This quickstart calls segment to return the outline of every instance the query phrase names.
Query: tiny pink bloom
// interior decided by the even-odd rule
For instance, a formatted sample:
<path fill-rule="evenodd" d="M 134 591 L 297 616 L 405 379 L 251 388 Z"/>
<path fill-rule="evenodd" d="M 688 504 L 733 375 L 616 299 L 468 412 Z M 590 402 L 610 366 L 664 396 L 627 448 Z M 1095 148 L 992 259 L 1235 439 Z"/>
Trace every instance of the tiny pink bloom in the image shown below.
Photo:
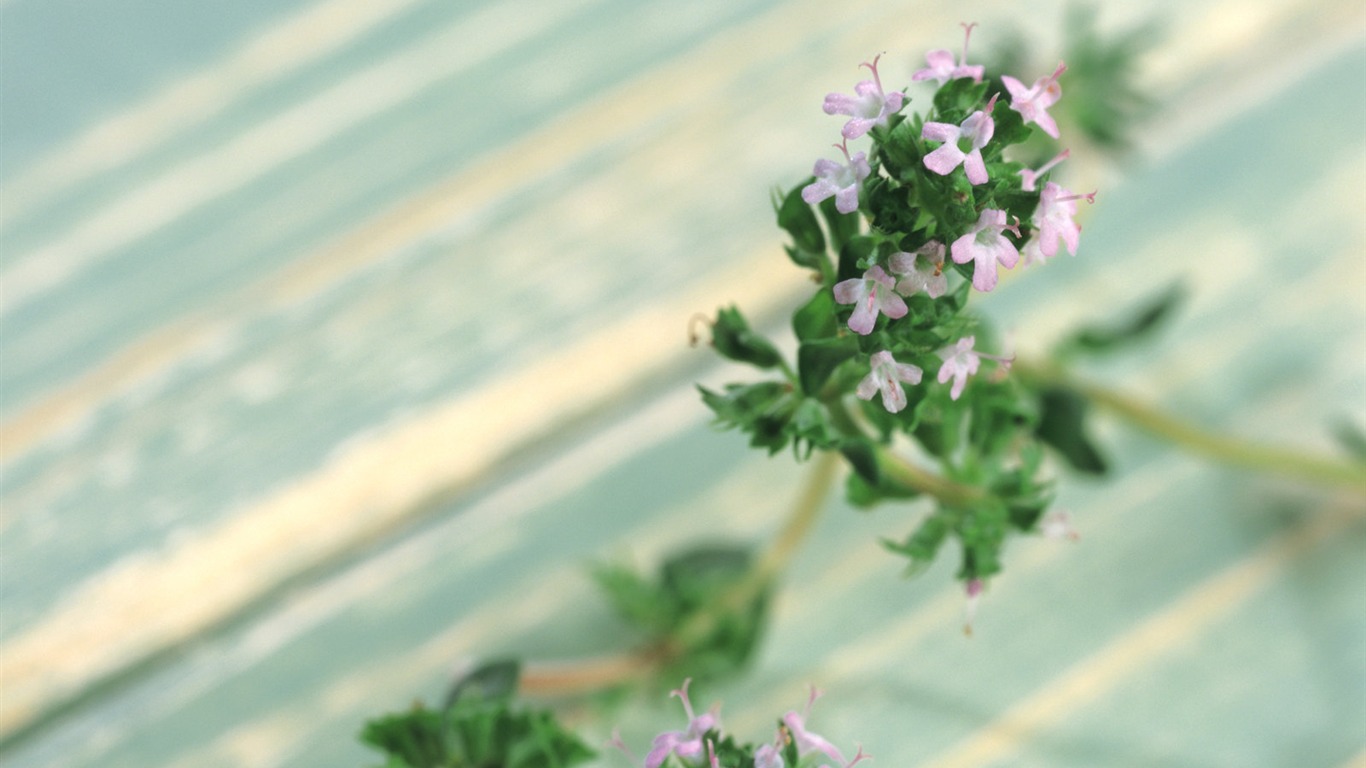
<path fill-rule="evenodd" d="M 891 256 L 889 266 L 892 272 L 904 276 L 896 285 L 896 291 L 905 296 L 911 296 L 922 290 L 931 298 L 938 298 L 947 291 L 947 277 L 942 273 L 945 256 L 945 245 L 936 241 L 930 241 L 913 253 L 899 252 Z"/>
<path fill-rule="evenodd" d="M 1053 74 L 1036 80 L 1032 87 L 1027 88 L 1018 80 L 1009 76 L 1003 76 L 1002 80 L 1011 96 L 1011 108 L 1019 112 L 1026 124 L 1033 122 L 1039 125 L 1047 134 L 1056 139 L 1059 135 L 1057 124 L 1046 110 L 1058 101 L 1062 92 L 1057 80 L 1067 67 L 1061 61 Z"/>
<path fill-rule="evenodd" d="M 980 579 L 970 579 L 965 586 L 965 591 L 967 597 L 964 610 L 965 617 L 964 634 L 971 635 L 980 597 L 984 586 Z"/>
<path fill-rule="evenodd" d="M 951 244 L 952 259 L 957 263 L 976 262 L 972 280 L 974 288 L 983 292 L 990 292 L 997 283 L 997 262 L 1008 268 L 1015 267 L 1019 257 L 1018 249 L 1002 233 L 1004 229 L 1018 233 L 1018 227 L 1007 225 L 1005 211 L 985 208 L 973 228 Z"/>
<path fill-rule="evenodd" d="M 653 741 L 652 748 L 645 758 L 645 768 L 658 768 L 672 754 L 684 759 L 689 759 L 702 756 L 704 746 L 704 736 L 708 731 L 720 728 L 718 715 L 711 711 L 699 716 L 695 715 L 688 698 L 687 691 L 691 678 L 685 680 L 681 690 L 675 690 L 670 693 L 680 698 L 690 721 L 686 731 L 672 731 L 659 734 Z"/>
<path fill-rule="evenodd" d="M 922 127 L 922 138 L 944 143 L 924 157 L 924 165 L 935 173 L 946 176 L 962 163 L 970 183 L 977 185 L 989 181 L 981 151 L 994 135 L 994 122 L 991 115 L 996 99 L 994 95 L 986 107 L 969 115 L 959 126 L 945 123 L 929 122 Z M 966 149 L 959 144 L 966 144 Z"/>
<path fill-rule="evenodd" d="M 941 349 L 937 353 L 943 360 L 937 378 L 939 383 L 947 383 L 952 377 L 951 399 L 957 400 L 962 393 L 968 377 L 978 371 L 980 364 L 979 355 L 972 349 L 975 342 L 975 335 L 961 338 L 954 346 Z"/>
<path fill-rule="evenodd" d="M 890 413 L 898 413 L 906 407 L 908 401 L 901 383 L 919 384 L 923 375 L 923 370 L 914 365 L 897 363 L 889 351 L 883 350 L 873 355 L 870 362 L 871 372 L 862 379 L 856 390 L 856 395 L 863 400 L 871 400 L 875 393 L 881 392 L 883 405 Z"/>
<path fill-rule="evenodd" d="M 860 152 L 850 157 L 845 143 L 834 146 L 842 151 L 848 161 L 847 165 L 841 165 L 836 162 L 823 158 L 816 161 L 813 172 L 817 179 L 802 190 L 802 199 L 809 204 L 815 204 L 832 196 L 836 197 L 836 208 L 841 213 L 846 214 L 857 210 L 859 185 L 871 172 L 864 152 Z"/>
<path fill-rule="evenodd" d="M 1080 538 L 1079 534 L 1072 525 L 1069 513 L 1065 511 L 1057 511 L 1045 518 L 1040 525 L 1040 531 L 1045 538 L 1056 540 L 1064 539 L 1075 541 Z"/>
<path fill-rule="evenodd" d="M 774 745 L 768 744 L 763 744 L 756 752 L 754 756 L 754 768 L 786 768 L 780 752 Z"/>
<path fill-rule="evenodd" d="M 852 116 L 846 123 L 841 132 L 846 139 L 855 139 L 865 135 L 874 125 L 885 126 L 890 115 L 902 109 L 904 96 L 901 92 L 885 93 L 877 70 L 879 55 L 870 63 L 865 61 L 861 66 L 868 68 L 874 78 L 856 83 L 854 96 L 832 93 L 826 96 L 823 106 L 824 113 L 831 115 L 840 114 Z"/>
<path fill-rule="evenodd" d="M 1076 200 L 1083 199 L 1094 202 L 1094 192 L 1084 195 L 1073 195 L 1067 190 L 1052 182 L 1047 182 L 1041 194 L 1039 204 L 1031 219 L 1036 231 L 1035 239 L 1039 241 L 1038 250 L 1043 257 L 1051 257 L 1057 254 L 1060 239 L 1066 244 L 1069 254 L 1075 255 L 1079 240 L 1080 226 L 1075 223 L 1074 218 L 1076 214 Z"/>
<path fill-rule="evenodd" d="M 843 304 L 856 304 L 848 323 L 850 329 L 861 335 L 867 335 L 872 331 L 879 311 L 894 319 L 903 317 L 909 311 L 904 301 L 895 291 L 895 281 L 879 266 L 875 265 L 866 271 L 862 278 L 852 278 L 836 284 L 833 289 L 836 302 Z"/>
<path fill-rule="evenodd" d="M 1036 170 L 1025 169 L 1018 172 L 1022 179 L 1022 189 L 1025 191 L 1035 191 L 1038 178 L 1050 170 L 1062 161 L 1070 156 L 1070 149 L 1065 149 L 1045 164 Z"/>
<path fill-rule="evenodd" d="M 944 48 L 927 52 L 926 59 L 929 66 L 912 74 L 912 81 L 935 79 L 941 86 L 949 80 L 964 77 L 972 77 L 975 82 L 981 82 L 985 68 L 981 65 L 970 66 L 966 64 L 968 44 L 972 28 L 977 24 L 961 24 L 965 29 L 965 37 L 961 59 L 958 63 L 954 62 L 952 53 Z"/>
<path fill-rule="evenodd" d="M 840 763 L 846 762 L 839 750 L 827 740 L 806 730 L 804 719 L 809 716 L 812 706 L 821 693 L 813 686 L 803 715 L 791 710 L 781 718 L 797 747 L 799 756 L 804 756 L 812 752 L 818 751 Z"/>

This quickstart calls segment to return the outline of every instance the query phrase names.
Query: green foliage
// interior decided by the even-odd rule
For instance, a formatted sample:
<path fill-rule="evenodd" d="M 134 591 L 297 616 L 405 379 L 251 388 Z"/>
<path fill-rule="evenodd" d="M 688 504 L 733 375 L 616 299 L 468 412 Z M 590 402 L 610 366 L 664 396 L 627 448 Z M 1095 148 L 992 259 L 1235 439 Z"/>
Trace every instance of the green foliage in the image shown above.
<path fill-rule="evenodd" d="M 907 559 L 910 572 L 922 570 L 952 539 L 961 552 L 960 578 L 981 579 L 998 572 L 1009 535 L 1035 530 L 1053 498 L 1052 480 L 1044 475 L 1045 446 L 1054 449 L 1072 466 L 1085 473 L 1104 473 L 1107 463 L 1085 431 L 1085 402 L 1076 391 L 1039 388 L 1011 372 L 986 324 L 968 309 L 977 260 L 943 260 L 934 276 L 947 273 L 947 290 L 933 299 L 922 290 L 905 289 L 906 314 L 891 318 L 885 283 L 861 311 L 878 308 L 868 333 L 856 333 L 848 326 L 856 305 L 836 302 L 832 289 L 842 281 L 863 279 L 874 266 L 891 275 L 894 263 L 905 268 L 904 254 L 945 249 L 976 227 L 985 210 L 1000 211 L 1019 230 L 1011 238 L 1019 249 L 1034 235 L 1032 220 L 1040 204 L 1040 189 L 1025 190 L 1020 173 L 1044 149 L 1043 160 L 1057 153 L 1051 139 L 1012 107 L 998 69 L 980 83 L 966 77 L 948 80 L 936 89 L 925 114 L 899 113 L 869 132 L 869 173 L 861 185 L 858 211 L 840 214 L 831 198 L 810 206 L 801 195 L 811 178 L 774 197 L 778 224 L 792 239 L 787 251 L 797 265 L 819 271 L 818 288 L 793 313 L 792 324 L 798 343 L 795 366 L 780 365 L 787 380 L 728 385 L 722 391 L 701 390 L 719 425 L 744 432 L 753 446 L 774 453 L 791 444 L 800 458 L 815 450 L 840 450 L 852 469 L 845 486 L 848 501 L 859 508 L 929 496 L 935 508 L 902 539 L 886 546 Z M 1075 10 L 1069 18 L 1069 46 L 1060 111 L 1101 104 L 1094 113 L 1068 112 L 1096 138 L 1118 141 L 1118 121 L 1135 115 L 1136 92 L 1131 89 L 1134 60 L 1145 38 L 1136 32 L 1107 43 L 1095 35 L 1092 15 Z M 988 179 L 973 185 L 961 166 L 942 176 L 926 167 L 924 159 L 941 145 L 921 137 L 928 122 L 956 125 L 989 106 L 994 130 L 980 151 Z M 1152 333 L 1182 300 L 1182 290 L 1177 287 L 1115 324 L 1084 329 L 1064 343 L 1064 354 L 1098 353 L 1127 346 Z M 1016 46 L 1011 73 L 1027 84 L 1053 69 L 1027 73 L 1024 47 Z M 953 347 L 969 335 L 978 369 L 969 372 Z M 909 443 L 919 463 L 909 468 L 892 455 Z M 770 361 L 765 351 L 728 354 L 761 366 Z M 921 370 L 920 382 L 895 391 L 897 379 L 915 377 L 908 365 Z M 875 355 L 888 367 L 870 379 Z M 1101 93 L 1108 78 L 1116 84 L 1114 93 Z M 950 392 L 950 378 L 962 390 L 957 398 Z M 736 344 L 745 351 L 758 344 Z"/>
<path fill-rule="evenodd" d="M 1107 463 L 1087 434 L 1085 428 L 1087 405 L 1086 399 L 1074 390 L 1061 388 L 1047 388 L 1040 392 L 1041 416 L 1036 432 L 1039 438 L 1053 448 L 1074 468 L 1085 473 L 1101 475 L 1107 472 Z"/>
<path fill-rule="evenodd" d="M 512 702 L 517 672 L 516 663 L 502 662 L 481 668 L 453 687 L 445 708 L 431 711 L 419 705 L 406 712 L 382 716 L 366 723 L 360 740 L 385 754 L 384 768 L 569 768 L 592 759 L 596 754 L 571 732 L 563 728 L 549 712 L 521 709 Z"/>
<path fill-rule="evenodd" d="M 727 596 L 743 588 L 743 582 L 750 576 L 752 556 L 747 548 L 731 545 L 707 545 L 684 551 L 667 559 L 652 580 L 627 566 L 602 564 L 594 568 L 594 577 L 621 618 L 645 635 L 650 645 L 671 649 L 670 667 L 682 676 L 704 679 L 730 673 L 742 667 L 751 657 L 766 621 L 769 597 L 767 586 L 756 591 L 752 598 L 734 606 L 724 604 Z M 681 632 L 699 622 L 706 628 L 695 637 L 681 637 Z"/>
<path fill-rule="evenodd" d="M 1061 102 L 1066 119 L 1076 125 L 1095 145 L 1116 150 L 1125 150 L 1131 148 L 1133 131 L 1154 111 L 1155 101 L 1140 88 L 1136 62 L 1159 42 L 1161 36 L 1158 28 L 1153 22 L 1130 28 L 1109 39 L 1102 38 L 1097 26 L 1096 6 L 1077 4 L 1070 8 L 1066 18 L 1064 60 L 1069 63 L 1068 98 Z"/>
<path fill-rule="evenodd" d="M 1174 283 L 1156 295 L 1145 300 L 1137 310 L 1113 323 L 1084 326 L 1062 342 L 1057 353 L 1061 358 L 1081 354 L 1097 354 L 1114 352 L 1138 343 L 1150 337 L 1177 312 L 1186 299 L 1187 289 L 1183 283 Z"/>
<path fill-rule="evenodd" d="M 772 343 L 751 329 L 741 313 L 734 307 L 719 309 L 716 319 L 711 328 L 713 346 L 723 357 L 740 362 L 747 363 L 764 369 L 777 367 L 782 364 L 782 356 Z"/>
<path fill-rule="evenodd" d="M 792 236 L 793 244 L 786 247 L 787 253 L 794 263 L 801 267 L 823 270 L 828 269 L 828 262 L 825 255 L 826 243 L 818 221 L 811 208 L 801 197 L 801 189 L 815 179 L 809 177 L 805 182 L 793 188 L 784 196 L 776 197 L 775 204 L 779 226 Z"/>

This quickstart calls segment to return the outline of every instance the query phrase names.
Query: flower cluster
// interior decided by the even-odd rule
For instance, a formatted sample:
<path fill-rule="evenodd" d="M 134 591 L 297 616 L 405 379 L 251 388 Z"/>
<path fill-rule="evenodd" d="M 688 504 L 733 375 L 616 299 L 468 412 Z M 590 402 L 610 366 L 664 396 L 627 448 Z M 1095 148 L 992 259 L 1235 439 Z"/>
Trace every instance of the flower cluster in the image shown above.
<path fill-rule="evenodd" d="M 966 25 L 962 52 L 931 51 L 909 80 L 934 88 L 919 114 L 912 114 L 907 90 L 888 89 L 885 55 L 862 64 L 871 76 L 855 85 L 852 94 L 831 93 L 824 98 L 823 112 L 843 117 L 837 147 L 842 159 L 818 159 L 811 178 L 774 197 L 778 224 L 792 238 L 785 251 L 796 265 L 813 273 L 819 288 L 791 317 L 798 347 L 794 366 L 734 310 L 722 310 L 712 327 L 712 345 L 723 355 L 784 377 L 701 392 L 721 424 L 750 434 L 752 446 L 775 452 L 791 444 L 799 458 L 816 450 L 840 452 L 849 462 L 848 499 L 858 506 L 931 494 L 939 505 L 905 541 L 887 547 L 909 558 L 914 571 L 934 558 L 945 541 L 956 538 L 963 547 L 962 581 L 980 586 L 1000 569 L 1000 551 L 1009 532 L 1038 533 L 1053 493 L 1042 459 L 1045 444 L 1072 459 L 1084 455 L 1061 436 L 1076 434 L 1077 410 L 1064 393 L 1040 390 L 1023 380 L 988 325 L 967 308 L 971 297 L 996 290 L 1005 271 L 1043 263 L 1064 249 L 1076 255 L 1081 228 L 1075 220 L 1078 200 L 1094 201 L 1094 193 L 1078 196 L 1054 180 L 1055 168 L 1071 155 L 1061 146 L 1047 150 L 1048 162 L 1033 154 L 1063 133 L 1050 111 L 1061 102 L 1065 64 L 1029 85 L 970 63 L 971 25 Z M 892 450 L 897 440 L 910 442 L 948 483 L 927 483 Z M 702 744 L 695 733 L 682 741 L 701 756 Z"/>
<path fill-rule="evenodd" d="M 758 745 L 740 744 L 722 730 L 719 719 L 719 707 L 697 716 L 688 697 L 689 678 L 680 689 L 670 692 L 681 700 L 689 722 L 685 730 L 663 732 L 654 739 L 652 747 L 643 762 L 645 768 L 795 768 L 809 755 L 819 754 L 820 768 L 849 768 L 870 757 L 859 748 L 853 758 L 846 760 L 841 751 L 825 738 L 808 730 L 805 723 L 820 692 L 813 688 L 803 712 L 789 711 L 781 718 L 772 741 Z M 618 738 L 612 743 L 629 756 L 630 752 Z"/>
<path fill-rule="evenodd" d="M 871 258 L 862 273 L 833 284 L 835 302 L 854 306 L 846 324 L 852 332 L 866 337 L 874 331 L 880 315 L 894 322 L 908 316 L 906 299 L 921 293 L 934 300 L 948 293 L 948 280 L 943 271 L 946 250 L 955 265 L 971 265 L 970 283 L 978 292 L 990 292 L 998 285 L 1000 268 L 1013 269 L 1023 259 L 1026 266 L 1042 263 L 1057 253 L 1060 240 L 1074 256 L 1081 227 L 1074 221 L 1077 199 L 1094 200 L 1094 194 L 1076 196 L 1050 180 L 1037 190 L 1039 179 L 1070 154 L 1066 150 L 1037 170 L 1021 169 L 981 196 L 984 202 L 969 209 L 976 220 L 965 228 L 935 227 L 942 240 L 918 237 L 915 231 L 900 236 L 920 241 L 913 252 L 890 248 L 885 258 Z M 802 189 L 802 200 L 813 205 L 834 196 L 838 214 L 857 212 L 862 192 L 878 189 L 878 165 L 891 165 L 887 150 L 898 113 L 908 101 L 901 92 L 884 90 L 876 58 L 863 64 L 873 75 L 855 86 L 853 96 L 831 92 L 824 101 L 825 113 L 852 116 L 842 129 L 843 141 L 836 145 L 846 159 L 845 165 L 823 158 L 814 167 L 815 180 Z M 978 108 L 963 110 L 962 100 L 935 98 L 936 114 L 967 113 L 958 121 L 926 120 L 920 128 L 919 140 L 938 144 L 928 151 L 917 152 L 924 170 L 941 177 L 950 177 L 960 166 L 970 187 L 984 186 L 992 180 L 984 150 L 997 159 L 1001 148 L 991 146 L 996 133 L 998 90 Z M 882 348 L 871 354 L 868 375 L 860 382 L 856 395 L 866 400 L 879 393 L 888 412 L 898 413 L 908 405 L 902 384 L 919 384 L 924 370 L 914 364 L 896 362 L 893 350 Z M 1057 123 L 1047 112 L 1062 96 L 1058 80 L 1067 67 L 1060 63 L 1054 72 L 1027 88 L 1014 77 L 1001 76 L 1013 111 L 1024 125 L 1035 124 L 1051 137 L 1058 138 Z M 966 23 L 963 51 L 957 62 L 948 50 L 935 50 L 925 56 L 928 66 L 914 73 L 912 81 L 932 80 L 942 86 L 959 79 L 970 80 L 982 95 L 983 66 L 967 64 L 968 44 L 973 26 Z M 942 383 L 952 380 L 951 398 L 957 399 L 980 363 L 969 336 L 937 351 L 942 361 L 937 380 Z M 1030 236 L 1025 237 L 1018 217 L 1013 217 L 1005 206 L 995 207 L 990 198 L 1008 198 L 1010 190 L 1038 195 L 1028 222 Z M 874 161 L 862 150 L 851 156 L 847 141 L 874 133 Z M 926 179 L 923 173 L 901 174 L 895 181 L 917 193 L 915 182 Z M 873 215 L 874 232 L 895 246 L 898 233 L 880 229 L 876 210 Z"/>

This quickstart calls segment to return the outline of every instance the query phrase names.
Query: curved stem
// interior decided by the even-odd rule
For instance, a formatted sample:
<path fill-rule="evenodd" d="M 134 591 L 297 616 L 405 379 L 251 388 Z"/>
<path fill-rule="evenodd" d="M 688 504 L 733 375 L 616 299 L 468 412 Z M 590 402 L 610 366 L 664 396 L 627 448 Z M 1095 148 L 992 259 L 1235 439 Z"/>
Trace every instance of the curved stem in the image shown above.
<path fill-rule="evenodd" d="M 743 578 L 687 622 L 671 637 L 664 642 L 634 652 L 611 656 L 559 662 L 528 663 L 523 669 L 519 684 L 525 693 L 547 696 L 562 696 L 592 692 L 645 677 L 671 661 L 687 648 L 711 632 L 725 615 L 741 609 L 760 595 L 787 566 L 818 518 L 839 467 L 839 453 L 823 450 L 814 460 L 806 482 L 791 512 L 772 542 Z"/>
<path fill-rule="evenodd" d="M 814 461 L 806 482 L 789 516 L 773 541 L 745 577 L 729 589 L 705 609 L 692 616 L 666 643 L 665 655 L 673 655 L 704 637 L 713 630 L 724 615 L 741 609 L 760 595 L 786 567 L 800 544 L 811 530 L 824 504 L 839 465 L 839 453 L 823 450 Z"/>
<path fill-rule="evenodd" d="M 1079 393 L 1095 404 L 1147 432 L 1196 453 L 1229 465 L 1268 472 L 1366 494 L 1366 468 L 1342 460 L 1223 435 L 1179 419 L 1125 394 L 1072 377 L 1056 367 L 1017 362 L 1012 368 L 1023 377 L 1044 384 L 1069 388 Z"/>
<path fill-rule="evenodd" d="M 962 484 L 939 475 L 916 464 L 883 445 L 875 445 L 879 469 L 895 482 L 903 487 L 934 497 L 946 505 L 960 507 L 982 500 L 987 494 L 979 488 Z M 867 437 L 844 402 L 836 400 L 827 402 L 833 425 L 848 437 Z"/>
<path fill-rule="evenodd" d="M 988 494 L 980 488 L 959 483 L 927 470 L 886 448 L 879 447 L 879 467 L 895 481 L 904 486 L 934 497 L 947 506 L 954 507 L 964 507 L 987 498 Z"/>

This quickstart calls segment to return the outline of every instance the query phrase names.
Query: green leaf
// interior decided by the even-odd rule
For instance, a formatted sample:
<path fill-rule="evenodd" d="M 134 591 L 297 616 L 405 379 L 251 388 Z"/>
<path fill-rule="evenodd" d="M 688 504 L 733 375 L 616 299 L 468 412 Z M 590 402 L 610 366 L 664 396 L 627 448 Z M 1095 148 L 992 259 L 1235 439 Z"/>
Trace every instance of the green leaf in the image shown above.
<path fill-rule="evenodd" d="M 883 544 L 888 550 L 907 557 L 910 561 L 906 575 L 913 575 L 922 571 L 932 563 L 943 543 L 952 530 L 953 517 L 950 513 L 939 511 L 924 520 L 906 540 L 900 544 L 884 539 Z"/>
<path fill-rule="evenodd" d="M 1077 353 L 1107 353 L 1135 343 L 1149 336 L 1165 321 L 1174 314 L 1186 298 L 1187 290 L 1183 284 L 1175 283 L 1141 305 L 1138 310 L 1111 324 L 1086 326 L 1063 342 L 1059 354 Z"/>
<path fill-rule="evenodd" d="M 832 290 L 823 288 L 816 292 L 808 302 L 800 307 L 793 315 L 793 329 L 799 341 L 808 341 L 833 336 L 838 328 L 836 316 L 836 304 Z"/>
<path fill-rule="evenodd" d="M 691 622 L 694 615 L 702 611 L 711 611 L 714 619 L 705 635 L 692 640 L 676 665 L 694 677 L 709 678 L 732 673 L 741 668 L 752 658 L 767 618 L 769 595 L 768 588 L 761 590 L 749 601 L 739 605 L 719 607 L 718 600 L 729 594 L 749 576 L 753 558 L 749 547 L 730 544 L 708 544 L 682 551 L 664 562 L 660 570 L 660 598 L 674 606 L 675 623 L 669 630 L 677 631 Z"/>
<path fill-rule="evenodd" d="M 777 206 L 777 217 L 779 226 L 790 234 L 793 239 L 793 247 L 788 249 L 789 256 L 800 266 L 819 269 L 820 262 L 824 260 L 826 247 L 824 235 L 812 207 L 802 199 L 801 192 L 804 187 L 814 181 L 814 176 L 791 189 Z"/>
<path fill-rule="evenodd" d="M 860 230 L 860 216 L 852 212 L 848 214 L 840 213 L 836 207 L 837 202 L 833 196 L 822 201 L 819 206 L 830 233 L 832 251 L 838 253 Z"/>
<path fill-rule="evenodd" d="M 1336 423 L 1333 428 L 1333 434 L 1337 441 L 1346 451 L 1351 459 L 1360 463 L 1366 463 L 1366 433 L 1355 423 L 1344 418 Z"/>
<path fill-rule="evenodd" d="M 726 358 L 754 365 L 760 368 L 772 368 L 782 364 L 782 357 L 774 345 L 762 336 L 751 330 L 743 316 L 736 307 L 719 309 L 712 330 L 712 344 L 719 354 Z"/>
<path fill-rule="evenodd" d="M 454 683 L 450 688 L 444 702 L 444 707 L 448 708 L 464 696 L 469 695 L 492 700 L 509 700 L 515 695 L 520 675 L 520 663 L 515 660 L 499 660 L 482 664 Z"/>
<path fill-rule="evenodd" d="M 1008 105 L 1004 99 L 1000 99 L 992 115 L 994 125 L 993 140 L 992 144 L 999 152 L 999 148 L 1010 145 L 1023 143 L 1031 137 L 1032 129 L 1024 123 L 1022 116 Z"/>
<path fill-rule="evenodd" d="M 882 475 L 877 456 L 877 449 L 868 439 L 853 438 L 843 442 L 840 447 L 841 452 L 849 463 L 855 474 L 871 486 L 876 487 L 881 483 Z"/>
<path fill-rule="evenodd" d="M 1040 392 L 1040 419 L 1035 431 L 1039 439 L 1055 449 L 1071 466 L 1082 472 L 1099 475 L 1106 474 L 1107 463 L 1087 435 L 1085 429 L 1086 399 L 1076 391 L 1064 388 L 1049 388 Z"/>
<path fill-rule="evenodd" d="M 729 384 L 722 394 L 698 386 L 704 403 L 717 414 L 717 423 L 726 428 L 737 428 L 751 435 L 751 446 L 768 448 L 774 454 L 785 445 L 788 438 L 787 425 L 800 399 L 786 382 L 762 382 L 750 385 Z"/>
<path fill-rule="evenodd" d="M 854 356 L 859 351 L 857 339 L 845 336 L 801 342 L 798 351 L 798 377 L 803 391 L 808 395 L 819 399 L 822 387 L 837 367 Z"/>

